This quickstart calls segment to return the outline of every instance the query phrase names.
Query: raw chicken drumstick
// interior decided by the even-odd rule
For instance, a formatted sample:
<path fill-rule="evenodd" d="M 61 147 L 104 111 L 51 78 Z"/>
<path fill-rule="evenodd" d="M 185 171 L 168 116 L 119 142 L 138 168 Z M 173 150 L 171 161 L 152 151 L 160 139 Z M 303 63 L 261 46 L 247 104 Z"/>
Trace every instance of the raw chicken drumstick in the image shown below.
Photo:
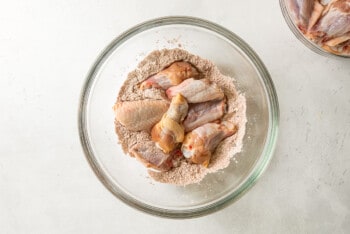
<path fill-rule="evenodd" d="M 183 141 L 184 137 L 184 128 L 182 122 L 187 114 L 188 110 L 188 105 L 186 100 L 181 94 L 177 94 L 172 100 L 169 108 L 167 112 L 163 116 L 161 120 L 152 128 L 151 135 L 153 141 L 156 142 L 156 145 L 163 150 L 164 153 L 168 153 L 174 149 L 177 145 Z"/>
<path fill-rule="evenodd" d="M 315 0 L 289 0 L 289 7 L 296 21 L 296 23 L 301 30 L 305 32 L 308 27 L 311 16 L 314 8 L 315 2 Z"/>
<path fill-rule="evenodd" d="M 289 8 L 294 18 L 296 24 L 300 30 L 306 37 L 322 47 L 325 50 L 335 54 L 343 54 L 345 55 L 350 54 L 350 0 L 332 0 L 328 1 L 314 0 L 288 0 L 289 4 Z"/>
<path fill-rule="evenodd" d="M 311 31 L 310 34 L 315 37 L 319 37 L 325 44 L 324 49 L 328 50 L 332 52 L 336 52 L 337 48 L 330 48 L 335 47 L 349 40 L 350 40 L 350 0 L 333 0 L 327 7 L 323 12 L 323 16 Z"/>
<path fill-rule="evenodd" d="M 224 94 L 222 90 L 214 83 L 210 83 L 209 79 L 204 79 L 196 80 L 192 78 L 191 78 L 184 81 L 180 84 L 172 87 L 167 90 L 166 93 L 169 99 L 170 99 L 179 93 L 185 97 L 189 104 L 190 103 L 197 103 L 204 102 L 212 100 L 220 100 L 224 98 Z"/>
<path fill-rule="evenodd" d="M 165 90 L 175 85 L 179 84 L 184 80 L 192 77 L 193 78 L 197 77 L 199 74 L 195 68 L 190 64 L 186 62 L 174 62 L 174 63 L 170 65 L 170 66 L 154 75 L 153 75 L 146 80 L 141 83 L 140 87 L 142 90 L 151 88 L 151 87 L 164 89 Z"/>
<path fill-rule="evenodd" d="M 167 110 L 170 104 L 166 101 L 160 100 L 142 100 L 138 101 L 134 101 L 118 102 L 113 107 L 115 113 L 115 117 L 117 121 L 128 129 L 132 131 L 149 130 L 162 118 L 163 115 Z"/>
<path fill-rule="evenodd" d="M 188 113 L 183 123 L 185 128 L 185 132 L 188 132 L 202 125 L 213 121 L 221 118 L 223 115 L 225 111 L 225 101 L 224 99 L 222 100 L 212 101 L 194 104 L 190 105 Z"/>
<path fill-rule="evenodd" d="M 186 135 L 181 149 L 183 154 L 185 158 L 187 158 L 192 162 L 197 164 L 201 164 L 206 167 L 209 165 L 210 159 L 213 152 L 218 145 L 223 139 L 232 135 L 236 133 L 237 128 L 232 122 L 225 121 L 220 124 L 214 123 L 208 123 L 199 127 L 195 129 L 191 132 Z"/>

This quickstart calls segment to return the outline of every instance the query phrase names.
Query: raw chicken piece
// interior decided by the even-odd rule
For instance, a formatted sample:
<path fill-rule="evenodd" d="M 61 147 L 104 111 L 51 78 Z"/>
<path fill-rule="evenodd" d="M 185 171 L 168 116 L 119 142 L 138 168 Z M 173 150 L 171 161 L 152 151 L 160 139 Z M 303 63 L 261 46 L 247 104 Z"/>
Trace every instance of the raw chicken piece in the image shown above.
<path fill-rule="evenodd" d="M 309 21 L 307 29 L 308 32 L 308 34 L 311 29 L 317 22 L 321 16 L 323 12 L 324 8 L 324 7 L 318 0 L 314 0 L 314 7 L 311 15 Z"/>
<path fill-rule="evenodd" d="M 348 42 L 350 39 L 350 0 L 288 0 L 289 5 L 289 9 L 294 18 L 296 24 L 302 33 L 309 39 L 321 47 L 325 50 L 335 54 L 344 55 L 349 55 L 349 51 Z"/>
<path fill-rule="evenodd" d="M 116 103 L 113 108 L 115 113 L 115 117 L 118 122 L 124 126 L 129 130 L 133 131 L 148 130 L 161 119 L 163 114 L 168 110 L 169 104 L 167 101 L 159 100 L 139 100 L 141 101 L 119 102 Z"/>
<path fill-rule="evenodd" d="M 186 62 L 174 62 L 174 63 L 170 65 L 170 66 L 154 75 L 153 75 L 146 80 L 142 82 L 140 87 L 142 90 L 151 88 L 151 87 L 164 89 L 165 90 L 171 87 L 172 86 L 180 84 L 183 80 L 187 79 L 192 77 L 193 78 L 197 77 L 199 73 L 197 71 L 192 65 Z"/>
<path fill-rule="evenodd" d="M 320 19 L 318 23 L 312 31 L 313 34 L 317 34 L 323 36 L 322 34 L 326 34 L 324 36 L 329 39 L 333 38 L 340 37 L 349 32 L 350 32 L 350 0 L 335 0 L 330 3 L 327 7 L 322 18 Z"/>
<path fill-rule="evenodd" d="M 206 167 L 209 165 L 210 159 L 213 152 L 218 145 L 223 139 L 232 135 L 237 132 L 237 127 L 232 122 L 225 121 L 220 124 L 212 123 L 208 123 L 199 127 L 195 129 L 191 132 L 186 135 L 181 149 L 184 156 L 192 162 L 197 164 L 201 164 Z"/>
<path fill-rule="evenodd" d="M 166 92 L 167 95 L 170 99 L 179 93 L 180 93 L 185 97 L 189 104 L 190 103 L 197 103 L 204 102 L 212 100 L 220 100 L 224 98 L 224 94 L 222 90 L 214 83 L 211 84 L 209 80 L 208 79 L 204 79 L 196 80 L 192 78 L 191 78 L 184 81 L 180 84 L 176 86 L 169 88 Z"/>
<path fill-rule="evenodd" d="M 301 30 L 305 32 L 308 27 L 311 16 L 314 8 L 315 0 L 289 0 L 289 8 L 294 16 L 296 22 L 295 22 Z"/>
<path fill-rule="evenodd" d="M 163 153 L 164 152 L 157 147 L 156 147 L 155 143 L 151 141 L 149 141 L 145 143 L 139 143 L 133 146 L 130 150 L 130 154 L 133 156 L 146 166 L 146 167 L 155 169 L 161 171 L 166 171 L 170 170 L 173 166 L 172 157 L 173 159 L 172 155 Z"/>
<path fill-rule="evenodd" d="M 213 121 L 218 119 L 222 117 L 225 111 L 225 100 L 219 100 L 217 101 L 211 101 L 202 103 L 192 104 L 189 109 L 188 114 L 186 118 L 183 123 L 185 128 L 185 132 L 188 132 L 202 125 Z"/>
<path fill-rule="evenodd" d="M 325 44 L 328 46 L 333 47 L 345 42 L 349 40 L 350 40 L 350 33 L 348 33 L 342 36 L 338 37 L 337 37 L 326 42 Z"/>
<path fill-rule="evenodd" d="M 295 20 L 295 22 L 299 29 L 304 33 L 308 31 L 313 27 L 320 17 L 323 11 L 324 7 L 319 1 L 320 0 L 289 0 L 289 8 L 291 11 Z"/>
<path fill-rule="evenodd" d="M 153 141 L 156 142 L 156 145 L 163 150 L 164 153 L 168 153 L 174 149 L 177 145 L 183 141 L 184 137 L 184 128 L 182 124 L 181 124 L 187 114 L 188 110 L 188 104 L 184 97 L 180 94 L 177 94 L 172 100 L 169 108 L 167 112 L 163 116 L 160 122 L 159 122 L 152 128 L 151 135 Z"/>

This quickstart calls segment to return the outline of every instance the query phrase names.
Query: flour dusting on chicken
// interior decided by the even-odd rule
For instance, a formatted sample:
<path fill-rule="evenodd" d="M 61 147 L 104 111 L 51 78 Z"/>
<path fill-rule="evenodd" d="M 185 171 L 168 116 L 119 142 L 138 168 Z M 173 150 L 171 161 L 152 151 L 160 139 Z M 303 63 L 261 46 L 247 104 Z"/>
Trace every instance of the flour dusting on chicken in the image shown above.
<path fill-rule="evenodd" d="M 245 133 L 246 115 L 246 101 L 244 95 L 236 91 L 233 78 L 222 75 L 217 67 L 210 61 L 180 49 L 164 49 L 151 52 L 134 71 L 130 72 L 119 93 L 114 109 L 116 116 L 116 132 L 124 152 L 140 161 L 148 170 L 150 177 L 159 182 L 185 186 L 186 185 L 200 182 L 207 174 L 216 172 L 228 166 L 232 157 L 241 150 L 243 137 Z"/>

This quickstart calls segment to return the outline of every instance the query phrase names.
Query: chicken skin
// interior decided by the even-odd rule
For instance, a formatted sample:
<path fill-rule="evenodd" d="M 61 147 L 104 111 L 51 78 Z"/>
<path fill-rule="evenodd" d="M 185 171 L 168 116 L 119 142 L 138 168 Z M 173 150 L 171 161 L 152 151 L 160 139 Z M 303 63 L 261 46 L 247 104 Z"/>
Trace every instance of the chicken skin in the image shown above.
<path fill-rule="evenodd" d="M 215 149 L 222 140 L 236 133 L 238 128 L 232 122 L 225 121 L 220 124 L 214 123 L 208 123 L 201 126 L 195 129 L 191 132 L 186 135 L 183 143 L 181 149 L 183 154 L 185 158 L 189 159 L 193 163 L 200 164 L 207 168 L 210 162 L 211 156 Z"/>
<path fill-rule="evenodd" d="M 202 125 L 213 121 L 219 119 L 224 115 L 225 109 L 226 103 L 225 105 L 225 100 L 218 100 L 216 101 L 212 101 L 194 104 L 192 104 L 189 108 L 188 114 L 185 119 L 183 123 L 185 128 L 185 132 L 188 132 Z"/>
<path fill-rule="evenodd" d="M 165 90 L 171 87 L 179 84 L 184 80 L 190 78 L 196 78 L 199 74 L 196 69 L 190 64 L 186 62 L 174 62 L 168 67 L 154 75 L 153 75 L 146 80 L 141 83 L 140 88 L 143 90 L 151 88 L 159 88 Z"/>
<path fill-rule="evenodd" d="M 333 0 L 327 6 L 323 12 L 321 17 L 316 25 L 311 29 L 310 33 L 309 33 L 314 40 L 322 43 L 322 47 L 326 50 L 333 53 L 337 54 L 348 53 L 348 48 L 350 37 L 350 0 Z"/>
<path fill-rule="evenodd" d="M 180 84 L 172 87 L 167 90 L 166 93 L 169 99 L 170 99 L 180 93 L 180 94 L 184 96 L 188 102 L 189 103 L 197 103 L 204 102 L 212 100 L 220 100 L 224 98 L 224 94 L 222 90 L 214 83 L 210 83 L 209 79 L 204 79 L 196 80 L 192 78 L 191 78 L 184 81 Z"/>
<path fill-rule="evenodd" d="M 289 8 L 295 20 L 295 23 L 304 35 L 325 50 L 335 54 L 350 55 L 350 0 L 332 0 L 328 1 L 314 0 L 289 0 Z"/>
<path fill-rule="evenodd" d="M 159 171 L 166 171 L 170 170 L 173 166 L 173 156 L 170 154 L 165 154 L 162 150 L 157 147 L 156 146 L 154 142 L 150 141 L 149 141 L 145 143 L 139 143 L 133 146 L 130 150 L 130 154 L 140 161 L 140 162 L 146 166 L 146 167 L 155 169 Z"/>
<path fill-rule="evenodd" d="M 183 141 L 184 137 L 184 128 L 182 122 L 187 114 L 188 110 L 188 104 L 185 98 L 181 94 L 177 94 L 172 100 L 169 108 L 167 112 L 163 116 L 161 120 L 152 128 L 151 135 L 153 141 L 156 142 L 156 145 L 163 150 L 164 153 L 168 153 L 172 151 L 177 145 Z"/>
<path fill-rule="evenodd" d="M 350 32 L 350 0 L 338 0 L 336 1 L 332 1 L 325 11 L 324 10 L 323 16 L 318 23 L 313 31 L 321 33 L 325 33 L 327 38 L 334 38 L 342 36 L 345 34 Z"/>
<path fill-rule="evenodd" d="M 314 8 L 315 2 L 315 0 L 290 0 L 289 3 L 289 7 L 298 27 L 303 31 L 304 31 L 308 28 L 309 22 L 310 19 Z"/>
<path fill-rule="evenodd" d="M 113 107 L 115 114 L 115 119 L 129 130 L 134 131 L 149 130 L 162 118 L 163 114 L 168 110 L 169 104 L 167 101 L 159 100 L 142 100 L 138 101 L 118 102 Z"/>

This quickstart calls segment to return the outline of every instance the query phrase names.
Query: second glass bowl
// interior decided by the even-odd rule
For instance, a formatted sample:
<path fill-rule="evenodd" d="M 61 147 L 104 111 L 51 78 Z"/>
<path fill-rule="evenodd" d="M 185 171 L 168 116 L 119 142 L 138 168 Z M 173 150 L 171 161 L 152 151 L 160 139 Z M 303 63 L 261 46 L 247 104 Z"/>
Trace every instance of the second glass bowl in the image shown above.
<path fill-rule="evenodd" d="M 306 37 L 304 35 L 299 29 L 294 22 L 294 20 L 290 12 L 290 10 L 288 6 L 288 0 L 279 0 L 281 10 L 287 24 L 298 40 L 300 41 L 307 47 L 313 51 L 321 55 L 332 58 L 343 59 L 349 59 L 350 55 L 341 55 L 335 54 L 325 50 L 310 40 Z"/>

